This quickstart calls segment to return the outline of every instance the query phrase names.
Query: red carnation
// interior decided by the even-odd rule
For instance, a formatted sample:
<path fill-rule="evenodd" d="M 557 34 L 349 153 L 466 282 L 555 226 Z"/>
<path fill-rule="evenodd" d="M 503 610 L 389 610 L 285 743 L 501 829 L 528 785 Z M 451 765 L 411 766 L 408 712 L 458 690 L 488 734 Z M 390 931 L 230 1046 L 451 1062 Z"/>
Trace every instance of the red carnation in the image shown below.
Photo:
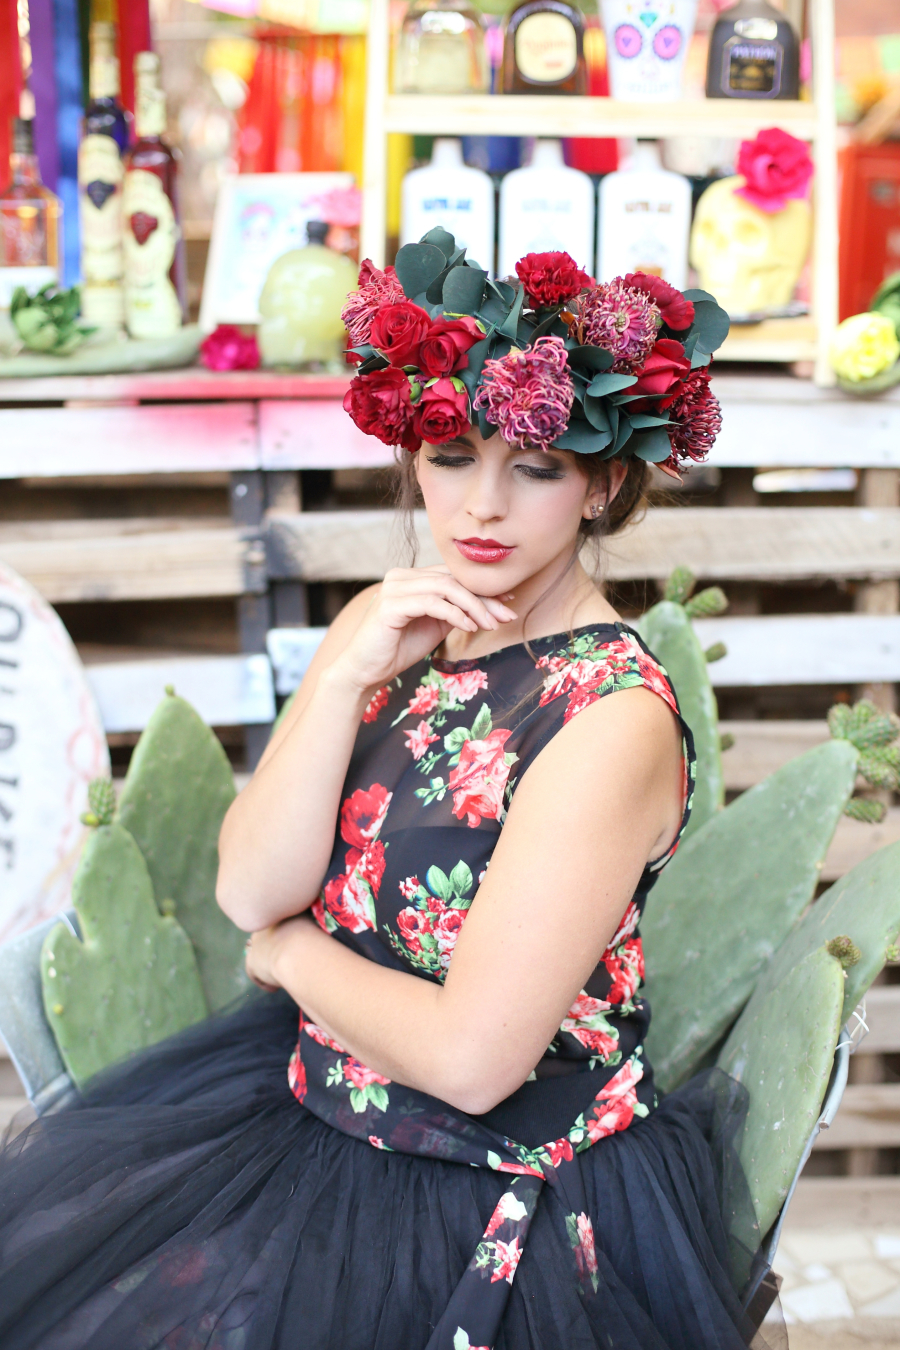
<path fill-rule="evenodd" d="M 239 370 L 254 370 L 260 365 L 260 355 L 256 338 L 251 335 L 245 335 L 234 325 L 221 324 L 204 339 L 200 346 L 201 358 L 204 365 L 209 369 L 218 371 Z"/>
<path fill-rule="evenodd" d="M 464 387 L 457 387 L 461 383 L 445 376 L 424 388 L 413 412 L 413 425 L 415 436 L 433 445 L 444 443 L 468 431 L 471 424 L 468 395 Z"/>
<path fill-rule="evenodd" d="M 722 421 L 720 404 L 710 388 L 710 370 L 708 366 L 691 371 L 669 408 L 670 423 L 668 433 L 674 451 L 672 459 L 665 464 L 677 467 L 677 456 L 694 460 L 703 460 L 709 452 L 721 428 Z"/>
<path fill-rule="evenodd" d="M 396 445 L 413 452 L 419 449 L 420 439 L 413 427 L 413 411 L 409 379 L 403 371 L 392 366 L 364 375 L 358 375 L 353 378 L 343 400 L 343 408 L 364 434 L 373 435 L 387 445 Z"/>
<path fill-rule="evenodd" d="M 577 295 L 583 289 L 594 285 L 593 278 L 579 268 L 574 259 L 566 252 L 528 253 L 516 263 L 516 272 L 535 308 L 552 308 Z"/>
<path fill-rule="evenodd" d="M 660 311 L 662 322 L 672 330 L 679 331 L 689 328 L 694 318 L 694 307 L 692 302 L 686 299 L 680 291 L 659 277 L 641 272 L 625 275 L 625 284 L 646 294 L 655 302 Z"/>
<path fill-rule="evenodd" d="M 676 398 L 690 372 L 690 362 L 681 343 L 672 339 L 658 339 L 641 367 L 634 372 L 638 382 L 627 390 L 630 395 L 640 395 L 657 400 L 655 407 L 665 409 Z M 634 412 L 643 410 L 639 403 L 629 405 Z"/>
<path fill-rule="evenodd" d="M 369 340 L 395 367 L 418 366 L 419 346 L 431 327 L 431 320 L 427 312 L 413 302 L 406 300 L 386 305 L 377 311 L 372 321 Z"/>
<path fill-rule="evenodd" d="M 484 338 L 484 334 L 474 318 L 464 316 L 455 319 L 441 318 L 433 322 L 420 346 L 418 357 L 419 368 L 428 379 L 449 375 L 468 366 L 467 353 L 471 347 Z"/>

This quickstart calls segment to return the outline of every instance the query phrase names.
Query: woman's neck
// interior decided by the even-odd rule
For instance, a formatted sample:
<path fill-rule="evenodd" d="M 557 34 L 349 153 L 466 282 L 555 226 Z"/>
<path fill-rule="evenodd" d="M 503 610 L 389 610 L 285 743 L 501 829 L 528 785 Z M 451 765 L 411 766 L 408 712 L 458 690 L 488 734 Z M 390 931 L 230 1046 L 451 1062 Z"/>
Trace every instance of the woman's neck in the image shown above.
<path fill-rule="evenodd" d="M 458 629 L 451 630 L 441 647 L 440 654 L 447 660 L 477 659 L 503 648 L 594 623 L 614 623 L 621 617 L 607 601 L 577 559 L 573 564 L 561 567 L 552 565 L 517 585 L 508 605 L 519 615 L 516 621 L 503 624 L 496 630 L 471 633 Z"/>

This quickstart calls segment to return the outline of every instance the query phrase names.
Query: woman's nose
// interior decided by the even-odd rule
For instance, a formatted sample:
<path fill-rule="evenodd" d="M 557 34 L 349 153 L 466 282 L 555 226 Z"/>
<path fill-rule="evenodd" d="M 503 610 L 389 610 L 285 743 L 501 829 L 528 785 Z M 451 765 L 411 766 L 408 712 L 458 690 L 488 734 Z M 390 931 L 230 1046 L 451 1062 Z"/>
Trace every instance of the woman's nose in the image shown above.
<path fill-rule="evenodd" d="M 506 493 L 501 483 L 496 475 L 489 473 L 480 473 L 472 484 L 472 488 L 467 504 L 467 510 L 477 521 L 484 522 L 504 518 L 507 511 Z"/>

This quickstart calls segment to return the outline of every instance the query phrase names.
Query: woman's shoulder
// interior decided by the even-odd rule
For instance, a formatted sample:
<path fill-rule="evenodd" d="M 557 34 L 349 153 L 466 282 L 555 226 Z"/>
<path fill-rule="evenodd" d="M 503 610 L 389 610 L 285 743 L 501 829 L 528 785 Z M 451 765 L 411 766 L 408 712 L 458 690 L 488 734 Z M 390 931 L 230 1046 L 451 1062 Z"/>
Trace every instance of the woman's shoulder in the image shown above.
<path fill-rule="evenodd" d="M 571 633 L 534 644 L 536 648 L 544 646 L 535 663 L 542 680 L 540 706 L 563 712 L 563 720 L 567 722 L 592 703 L 620 690 L 643 686 L 664 700 L 675 713 L 679 712 L 675 693 L 667 673 L 634 630 L 620 621 L 589 624 Z"/>

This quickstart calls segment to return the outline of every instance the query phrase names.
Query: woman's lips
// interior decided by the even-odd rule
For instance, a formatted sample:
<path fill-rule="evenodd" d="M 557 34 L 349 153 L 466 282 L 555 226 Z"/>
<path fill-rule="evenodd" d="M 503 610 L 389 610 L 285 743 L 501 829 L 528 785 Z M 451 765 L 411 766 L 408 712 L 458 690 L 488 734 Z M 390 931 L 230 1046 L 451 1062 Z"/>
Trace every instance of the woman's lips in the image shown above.
<path fill-rule="evenodd" d="M 454 540 L 456 547 L 465 558 L 471 561 L 486 564 L 502 562 L 511 555 L 514 546 L 506 546 L 492 539 L 469 538 L 464 540 Z"/>

